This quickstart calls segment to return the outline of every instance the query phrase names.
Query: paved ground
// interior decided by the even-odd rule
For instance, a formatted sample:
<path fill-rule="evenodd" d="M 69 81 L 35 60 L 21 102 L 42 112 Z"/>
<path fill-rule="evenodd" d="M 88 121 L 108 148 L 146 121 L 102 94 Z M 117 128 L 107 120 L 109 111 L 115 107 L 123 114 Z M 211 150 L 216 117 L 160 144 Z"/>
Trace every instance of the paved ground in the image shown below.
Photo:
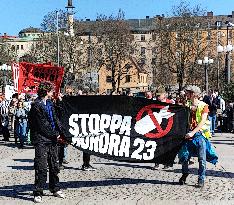
<path fill-rule="evenodd" d="M 54 197 L 47 191 L 42 204 L 85 204 L 131 204 L 144 204 L 189 205 L 216 204 L 234 205 L 234 134 L 216 134 L 212 141 L 215 146 L 220 158 L 220 162 L 216 167 L 208 163 L 206 186 L 202 190 L 195 187 L 197 180 L 197 162 L 189 168 L 192 173 L 189 177 L 187 185 L 183 186 L 178 185 L 178 180 L 180 176 L 180 165 L 176 164 L 173 169 L 165 170 L 161 168 L 156 171 L 151 170 L 152 164 L 139 164 L 121 163 L 107 160 L 95 157 L 91 158 L 92 164 L 98 169 L 95 171 L 85 172 L 80 170 L 82 159 L 80 151 L 69 146 L 69 163 L 65 169 L 61 171 L 60 176 L 61 183 L 67 198 L 63 200 Z M 34 180 L 33 162 L 34 150 L 29 147 L 20 151 L 12 142 L 0 142 L 0 204 L 33 204 L 33 200 L 32 192 Z"/>

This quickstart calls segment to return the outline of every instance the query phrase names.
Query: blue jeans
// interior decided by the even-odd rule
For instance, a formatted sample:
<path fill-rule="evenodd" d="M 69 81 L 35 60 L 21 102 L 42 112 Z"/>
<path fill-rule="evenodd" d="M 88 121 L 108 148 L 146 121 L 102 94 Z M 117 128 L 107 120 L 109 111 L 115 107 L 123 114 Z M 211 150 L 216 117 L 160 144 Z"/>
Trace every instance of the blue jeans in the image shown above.
<path fill-rule="evenodd" d="M 26 140 L 27 126 L 27 121 L 23 121 L 18 123 L 17 122 L 16 132 L 19 138 L 20 144 L 23 145 Z"/>
<path fill-rule="evenodd" d="M 64 155 L 63 160 L 67 160 L 68 154 L 68 148 L 66 144 L 64 147 Z"/>
<path fill-rule="evenodd" d="M 198 179 L 199 181 L 203 181 L 205 180 L 206 164 L 206 142 L 204 138 L 201 134 L 197 134 L 196 132 L 195 136 L 196 140 L 196 145 L 192 143 L 190 145 L 188 148 L 189 149 L 194 149 L 190 151 L 192 152 L 196 152 L 196 154 L 198 157 L 199 164 L 198 175 Z M 188 166 L 189 158 L 188 160 L 183 162 L 182 165 L 182 174 L 188 174 Z"/>
<path fill-rule="evenodd" d="M 210 130 L 213 135 L 214 133 L 214 131 L 216 127 L 216 114 L 211 114 L 213 115 L 208 115 L 208 118 L 211 123 Z"/>

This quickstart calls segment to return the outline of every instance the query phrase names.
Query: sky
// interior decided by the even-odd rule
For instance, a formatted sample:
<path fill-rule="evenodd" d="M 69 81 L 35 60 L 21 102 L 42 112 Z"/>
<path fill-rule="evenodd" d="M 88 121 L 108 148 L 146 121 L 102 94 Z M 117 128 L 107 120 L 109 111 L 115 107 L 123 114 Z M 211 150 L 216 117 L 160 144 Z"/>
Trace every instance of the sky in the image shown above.
<path fill-rule="evenodd" d="M 144 18 L 148 16 L 152 17 L 158 15 L 165 14 L 165 15 L 170 13 L 173 5 L 178 5 L 181 0 L 73 0 L 73 4 L 75 7 L 75 17 L 79 19 L 84 19 L 88 18 L 92 20 L 95 20 L 98 14 L 104 14 L 108 16 L 112 14 L 117 14 L 118 10 L 121 9 L 125 12 L 125 19 L 131 19 Z M 17 35 L 22 29 L 30 27 L 30 26 L 39 28 L 44 16 L 50 12 L 60 9 L 64 9 L 67 4 L 67 0 L 0 0 L 0 35 L 6 33 L 9 35 Z M 187 0 L 191 5 L 191 6 L 199 4 L 202 8 L 208 11 L 213 11 L 215 15 L 230 15 L 234 9 L 234 0 Z"/>

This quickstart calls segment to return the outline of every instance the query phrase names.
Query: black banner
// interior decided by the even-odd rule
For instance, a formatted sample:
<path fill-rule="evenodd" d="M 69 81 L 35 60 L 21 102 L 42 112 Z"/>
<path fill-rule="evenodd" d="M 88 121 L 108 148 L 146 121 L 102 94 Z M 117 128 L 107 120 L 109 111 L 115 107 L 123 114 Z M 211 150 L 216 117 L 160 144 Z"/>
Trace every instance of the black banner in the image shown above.
<path fill-rule="evenodd" d="M 185 135 L 188 131 L 188 112 L 187 108 L 177 105 L 168 104 L 142 98 L 138 98 L 123 96 L 64 96 L 62 103 L 62 114 L 61 121 L 65 128 L 65 136 L 70 143 L 79 149 L 95 155 L 113 160 L 139 162 L 155 162 L 163 164 L 167 164 L 173 162 L 177 153 L 180 148 Z"/>

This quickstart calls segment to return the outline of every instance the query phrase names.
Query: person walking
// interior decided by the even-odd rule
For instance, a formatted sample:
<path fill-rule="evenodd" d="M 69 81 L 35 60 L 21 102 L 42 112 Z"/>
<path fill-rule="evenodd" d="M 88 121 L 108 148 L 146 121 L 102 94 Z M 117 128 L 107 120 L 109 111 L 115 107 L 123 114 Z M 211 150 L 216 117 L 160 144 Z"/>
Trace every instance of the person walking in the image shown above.
<path fill-rule="evenodd" d="M 156 96 L 156 100 L 160 102 L 171 104 L 175 104 L 175 101 L 170 99 L 168 99 L 168 96 L 166 90 L 163 88 L 161 88 L 157 90 Z M 163 169 L 167 169 L 174 166 L 172 165 L 174 164 L 164 164 L 164 165 Z M 159 164 L 156 162 L 154 166 L 152 168 L 153 170 L 157 170 L 159 168 Z"/>
<path fill-rule="evenodd" d="M 25 108 L 23 104 L 23 101 L 19 101 L 17 104 L 17 107 L 14 112 L 15 119 L 16 123 L 16 128 L 15 126 L 16 131 L 16 135 L 18 136 L 20 143 L 20 147 L 18 148 L 23 148 L 26 141 L 27 129 L 27 115 L 28 111 Z"/>
<path fill-rule="evenodd" d="M 10 101 L 9 101 L 6 99 L 4 94 L 1 94 L 0 97 L 0 127 L 2 131 L 3 139 L 3 141 L 9 141 L 10 135 L 8 127 L 9 123 L 9 118 L 8 113 L 9 115 L 9 109 Z"/>
<path fill-rule="evenodd" d="M 209 111 L 208 116 L 209 119 L 211 123 L 210 130 L 211 128 L 211 134 L 214 135 L 216 126 L 216 120 L 217 116 L 216 118 L 217 112 L 218 100 L 215 95 L 211 90 L 209 93 L 209 95 L 204 96 L 204 97 L 203 101 L 207 104 L 208 104 Z"/>
<path fill-rule="evenodd" d="M 48 163 L 49 175 L 49 189 L 55 197 L 65 198 L 65 196 L 60 189 L 58 176 L 59 172 L 58 147 L 57 145 L 60 140 L 60 135 L 63 135 L 63 130 L 61 125 L 57 117 L 53 103 L 51 100 L 53 96 L 54 89 L 52 84 L 48 82 L 41 82 L 38 88 L 38 98 L 32 103 L 28 118 L 29 118 L 29 124 L 32 144 L 34 145 L 35 149 L 35 157 L 34 161 L 35 179 L 34 202 L 38 203 L 42 201 L 43 190 L 46 184 L 47 178 L 47 165 Z"/>
<path fill-rule="evenodd" d="M 189 100 L 187 104 L 189 106 L 191 114 L 190 121 L 190 129 L 189 133 L 187 133 L 185 137 L 186 141 L 182 147 L 179 153 L 179 159 L 182 166 L 182 176 L 179 180 L 179 184 L 184 185 L 188 176 L 188 169 L 189 161 L 191 157 L 198 157 L 199 166 L 198 175 L 198 182 L 197 186 L 202 188 L 204 185 L 206 173 L 206 160 L 216 165 L 218 158 L 212 146 L 211 147 L 210 140 L 211 136 L 210 129 L 210 122 L 208 119 L 208 111 L 209 113 L 208 105 L 202 101 L 199 100 L 200 94 L 201 92 L 199 87 L 195 86 L 188 86 L 186 90 L 187 99 Z"/>

